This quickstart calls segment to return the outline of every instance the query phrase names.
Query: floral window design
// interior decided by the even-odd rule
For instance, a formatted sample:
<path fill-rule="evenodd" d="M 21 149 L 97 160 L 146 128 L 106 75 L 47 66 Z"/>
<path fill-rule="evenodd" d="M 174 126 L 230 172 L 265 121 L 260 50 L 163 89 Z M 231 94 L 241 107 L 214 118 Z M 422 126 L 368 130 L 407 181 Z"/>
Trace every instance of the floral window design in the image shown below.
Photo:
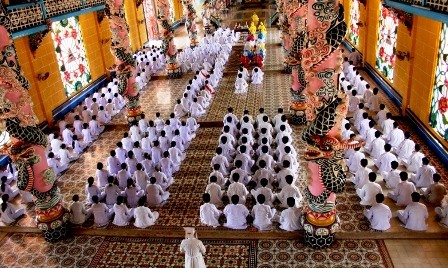
<path fill-rule="evenodd" d="M 62 81 L 64 86 L 65 94 L 69 96 L 86 86 L 91 80 L 91 76 L 88 64 L 84 45 L 79 23 L 78 17 L 73 17 L 52 23 L 52 34 L 58 63 Z"/>
<path fill-rule="evenodd" d="M 440 42 L 438 54 L 438 61 L 435 72 L 435 82 L 433 91 L 433 95 L 431 105 L 431 110 L 429 124 L 446 140 L 448 140 L 448 94 L 447 90 L 448 86 L 448 28 L 447 24 L 443 24 L 441 33 L 440 38 Z"/>
<path fill-rule="evenodd" d="M 394 12 L 380 4 L 381 5 L 380 10 L 379 25 L 378 40 L 377 45 L 376 68 L 391 82 L 393 82 L 393 76 L 396 58 L 395 52 L 396 50 L 397 37 L 398 25 L 399 21 L 398 18 Z"/>
<path fill-rule="evenodd" d="M 352 0 L 351 2 L 350 15 L 350 28 L 349 39 L 352 44 L 356 46 L 360 45 L 359 44 L 359 27 L 358 25 L 360 16 L 359 5 L 359 1 L 357 0 Z"/>

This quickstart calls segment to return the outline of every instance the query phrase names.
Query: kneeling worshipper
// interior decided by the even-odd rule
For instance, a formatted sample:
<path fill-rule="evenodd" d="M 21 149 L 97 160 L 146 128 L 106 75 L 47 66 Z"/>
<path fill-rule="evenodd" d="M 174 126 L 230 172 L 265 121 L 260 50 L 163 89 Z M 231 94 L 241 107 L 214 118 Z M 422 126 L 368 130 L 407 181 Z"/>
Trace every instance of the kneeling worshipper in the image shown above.
<path fill-rule="evenodd" d="M 25 213 L 25 209 L 23 208 L 16 210 L 12 204 L 8 202 L 9 198 L 9 194 L 4 194 L 3 196 L 2 194 L 2 199 L 3 203 L 1 204 L 0 211 L 0 218 L 2 222 L 6 225 L 8 225 L 14 222 Z"/>
<path fill-rule="evenodd" d="M 225 207 L 223 212 L 226 217 L 226 222 L 224 226 L 231 229 L 246 229 L 247 227 L 247 217 L 249 214 L 249 210 L 247 209 L 245 205 L 239 204 L 239 197 L 238 195 L 235 195 L 231 196 L 231 204 L 229 204 Z"/>
<path fill-rule="evenodd" d="M 420 193 L 416 192 L 411 193 L 412 203 L 406 206 L 405 210 L 401 210 L 397 211 L 398 218 L 401 222 L 405 224 L 405 228 L 416 231 L 425 231 L 427 228 L 426 220 L 428 217 L 428 211 L 426 205 L 420 203 Z"/>
<path fill-rule="evenodd" d="M 79 225 L 83 224 L 91 215 L 93 210 L 89 209 L 86 210 L 83 202 L 79 202 L 79 196 L 77 195 L 72 196 L 73 203 L 70 207 L 70 211 L 71 215 L 70 222 L 74 224 Z"/>
<path fill-rule="evenodd" d="M 259 85 L 257 84 L 262 84 L 263 80 L 264 74 L 258 67 L 255 67 L 252 72 L 252 84 Z"/>
<path fill-rule="evenodd" d="M 440 223 L 444 225 L 446 227 L 448 227 L 448 197 L 446 197 L 442 203 L 442 206 L 438 207 L 435 208 L 435 212 L 438 218 L 440 218 Z"/>

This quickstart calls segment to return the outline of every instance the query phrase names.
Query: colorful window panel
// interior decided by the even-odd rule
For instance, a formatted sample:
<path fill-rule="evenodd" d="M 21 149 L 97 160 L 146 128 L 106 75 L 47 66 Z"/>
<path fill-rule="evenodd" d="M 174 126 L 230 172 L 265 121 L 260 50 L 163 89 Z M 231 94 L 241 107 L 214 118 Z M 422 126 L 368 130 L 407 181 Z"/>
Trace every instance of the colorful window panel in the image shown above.
<path fill-rule="evenodd" d="M 64 86 L 65 94 L 69 96 L 86 86 L 91 80 L 91 76 L 88 64 L 84 45 L 79 23 L 78 17 L 73 17 L 52 23 L 52 35 L 62 81 Z"/>
<path fill-rule="evenodd" d="M 376 64 L 376 68 L 391 82 L 393 82 L 393 76 L 396 57 L 395 53 L 396 49 L 397 36 L 398 26 L 398 19 L 395 13 L 389 9 L 385 8 L 380 3 L 380 8 L 379 27 L 377 49 Z"/>
<path fill-rule="evenodd" d="M 448 86 L 448 26 L 443 23 L 440 38 L 440 42 L 438 56 L 438 61 L 435 72 L 435 81 L 432 100 L 431 105 L 430 121 L 430 125 L 446 140 L 448 140 L 448 94 L 447 90 Z"/>
<path fill-rule="evenodd" d="M 349 39 L 352 44 L 356 46 L 360 45 L 359 44 L 359 27 L 358 25 L 360 16 L 359 9 L 359 1 L 357 0 L 352 0 L 351 2 L 350 15 L 350 26 Z"/>

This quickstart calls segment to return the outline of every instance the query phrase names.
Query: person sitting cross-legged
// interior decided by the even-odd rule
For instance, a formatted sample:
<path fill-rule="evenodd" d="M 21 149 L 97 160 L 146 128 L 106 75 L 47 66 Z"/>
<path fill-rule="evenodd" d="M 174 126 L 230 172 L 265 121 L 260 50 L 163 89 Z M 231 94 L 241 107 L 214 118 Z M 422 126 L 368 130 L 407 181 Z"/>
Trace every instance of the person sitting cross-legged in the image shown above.
<path fill-rule="evenodd" d="M 383 204 L 384 198 L 385 200 L 383 193 L 379 193 L 375 196 L 376 200 L 376 204 L 375 204 L 369 209 L 365 209 L 364 211 L 364 215 L 369 221 L 371 225 L 371 228 L 375 230 L 384 231 L 390 228 L 390 219 L 392 218 L 392 214 L 390 209 L 387 205 Z"/>
<path fill-rule="evenodd" d="M 276 209 L 264 204 L 265 200 L 265 196 L 263 194 L 259 194 L 257 197 L 257 203 L 252 209 L 251 215 L 254 217 L 253 225 L 258 229 L 261 231 L 266 230 L 271 230 L 272 228 L 272 222 L 275 216 Z"/>
<path fill-rule="evenodd" d="M 150 226 L 155 224 L 155 222 L 159 217 L 159 213 L 155 211 L 151 211 L 149 208 L 144 205 L 146 200 L 146 198 L 145 197 L 141 197 L 138 201 L 138 207 L 134 209 L 134 210 L 133 214 L 135 219 L 134 226 L 138 228 L 146 228 Z"/>
<path fill-rule="evenodd" d="M 246 219 L 249 214 L 249 210 L 247 209 L 245 205 L 239 204 L 239 196 L 235 194 L 235 195 L 231 196 L 231 204 L 229 204 L 225 207 L 223 212 L 226 217 L 227 221 L 224 225 L 225 227 L 233 229 L 246 229 L 247 227 L 247 219 Z"/>
<path fill-rule="evenodd" d="M 203 197 L 204 204 L 200 206 L 200 219 L 203 224 L 214 227 L 220 226 L 219 222 L 218 221 L 219 218 L 222 213 L 222 211 L 218 210 L 214 204 L 210 203 L 211 197 L 210 199 L 210 194 L 204 192 Z"/>
<path fill-rule="evenodd" d="M 303 229 L 302 224 L 301 226 L 300 220 L 302 213 L 302 209 L 298 207 L 297 208 L 295 202 L 296 200 L 292 197 L 288 197 L 287 200 L 288 208 L 282 211 L 279 222 L 280 222 L 280 228 L 286 231 L 294 231 L 298 230 Z"/>
<path fill-rule="evenodd" d="M 397 212 L 398 218 L 401 222 L 405 224 L 405 228 L 416 231 L 425 231 L 427 228 L 426 220 L 428 217 L 428 212 L 427 207 L 423 204 L 419 202 L 421 198 L 419 192 L 413 192 L 411 195 L 412 201 L 404 210 L 400 210 Z"/>

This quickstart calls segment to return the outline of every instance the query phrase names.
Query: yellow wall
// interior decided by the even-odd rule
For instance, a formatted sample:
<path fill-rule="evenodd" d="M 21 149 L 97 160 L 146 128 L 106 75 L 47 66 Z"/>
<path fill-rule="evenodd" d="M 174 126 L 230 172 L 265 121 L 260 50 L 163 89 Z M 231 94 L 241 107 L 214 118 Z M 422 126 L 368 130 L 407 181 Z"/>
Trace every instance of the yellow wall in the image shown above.
<path fill-rule="evenodd" d="M 409 76 L 410 68 L 410 61 L 406 60 L 398 60 L 397 58 L 394 71 L 394 80 L 392 84 L 394 88 L 400 96 L 404 96 L 408 89 Z M 411 33 L 408 29 L 403 23 L 399 23 L 398 27 L 397 44 L 396 50 L 404 52 L 410 52 L 412 46 L 412 42 Z"/>
<path fill-rule="evenodd" d="M 92 12 L 90 13 L 79 16 L 79 20 L 85 47 L 90 70 L 92 78 L 92 82 L 96 80 L 101 76 L 105 74 L 106 68 L 103 60 L 100 35 L 98 30 L 96 12 Z"/>
<path fill-rule="evenodd" d="M 146 27 L 146 21 L 144 16 L 143 3 L 137 10 L 137 15 L 139 35 L 140 35 L 141 47 L 148 41 L 148 37 Z"/>
<path fill-rule="evenodd" d="M 412 74 L 409 96 L 409 107 L 417 116 L 421 121 L 428 125 L 429 114 L 430 110 L 430 104 L 434 82 L 434 69 L 436 65 L 439 42 L 439 38 L 441 27 L 441 23 L 419 16 L 414 16 L 415 37 L 413 37 L 415 44 L 414 51 L 410 53 L 413 57 L 412 62 Z"/>
<path fill-rule="evenodd" d="M 126 20 L 129 26 L 130 30 L 129 37 L 130 37 L 131 47 L 133 51 L 135 51 L 140 48 L 142 47 L 137 19 L 137 14 L 135 1 L 131 1 L 127 0 L 129 1 L 124 1 L 125 11 Z"/>
<path fill-rule="evenodd" d="M 363 54 L 365 59 L 367 63 L 374 67 L 375 65 L 376 55 L 377 41 L 378 33 L 379 13 L 379 9 L 380 5 L 378 0 L 372 1 L 366 1 L 367 9 L 366 15 L 367 13 L 370 16 L 360 18 L 361 21 L 365 21 L 367 25 L 366 27 L 367 35 L 366 39 L 363 40 L 364 44 L 365 50 Z"/>
<path fill-rule="evenodd" d="M 33 55 L 29 46 L 29 40 L 27 36 L 15 39 L 16 48 L 19 61 L 25 76 L 30 82 L 30 89 L 29 93 L 32 99 L 34 106 L 34 111 L 40 123 L 46 120 L 51 126 L 53 122 L 52 111 L 68 99 L 64 92 L 52 38 L 50 32 L 42 41 L 40 46 Z M 80 27 L 83 38 L 92 78 L 91 82 L 93 82 L 106 73 L 106 69 L 114 64 L 114 59 L 109 50 L 110 45 L 110 41 L 102 44 L 101 40 L 110 38 L 111 34 L 107 18 L 99 25 L 97 21 L 96 12 L 79 16 Z M 50 75 L 46 81 L 39 81 L 36 76 L 48 72 Z"/>

